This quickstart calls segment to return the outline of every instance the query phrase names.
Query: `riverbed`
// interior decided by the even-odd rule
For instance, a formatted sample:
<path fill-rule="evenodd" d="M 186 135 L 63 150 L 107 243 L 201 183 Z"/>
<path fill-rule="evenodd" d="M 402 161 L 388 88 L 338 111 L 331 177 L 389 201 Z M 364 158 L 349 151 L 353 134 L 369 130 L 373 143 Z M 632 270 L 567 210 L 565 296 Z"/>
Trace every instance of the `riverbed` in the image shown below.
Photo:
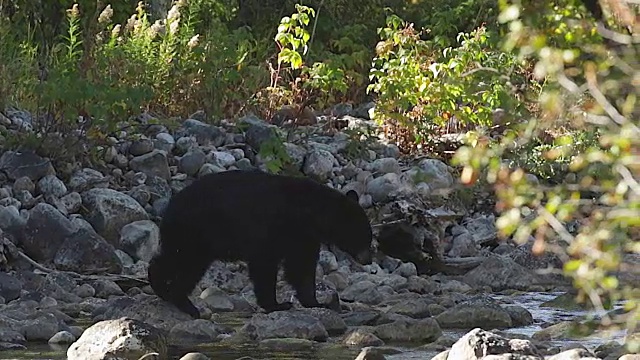
<path fill-rule="evenodd" d="M 216 360 L 233 360 L 246 356 L 263 360 L 271 359 L 284 360 L 304 359 L 313 360 L 352 360 L 358 355 L 358 350 L 341 347 L 331 343 L 316 345 L 310 350 L 285 353 L 277 351 L 270 351 L 250 345 L 229 347 L 216 345 L 195 349 Z M 503 332 L 531 336 L 547 324 L 583 318 L 592 315 L 598 316 L 603 314 L 597 311 L 569 310 L 540 306 L 545 302 L 553 299 L 562 293 L 546 293 L 533 292 L 514 295 L 491 295 L 497 300 L 524 307 L 532 313 L 534 320 L 532 325 L 507 329 Z M 14 352 L 0 352 L 0 359 L 20 359 L 41 360 L 50 359 L 61 360 L 66 359 L 66 347 L 35 344 L 28 344 L 28 351 Z M 625 331 L 613 331 L 615 332 L 602 333 L 579 339 L 566 339 L 551 341 L 552 344 L 563 347 L 573 344 L 580 344 L 591 350 L 604 343 L 611 341 L 623 342 Z M 431 359 L 438 351 L 426 350 L 417 344 L 413 347 L 405 345 L 401 346 L 395 346 L 389 344 L 385 347 L 397 350 L 398 354 L 386 355 L 388 360 Z M 458 330 L 447 330 L 442 333 L 458 339 L 470 329 Z M 174 359 L 179 359 L 182 354 L 175 354 Z"/>

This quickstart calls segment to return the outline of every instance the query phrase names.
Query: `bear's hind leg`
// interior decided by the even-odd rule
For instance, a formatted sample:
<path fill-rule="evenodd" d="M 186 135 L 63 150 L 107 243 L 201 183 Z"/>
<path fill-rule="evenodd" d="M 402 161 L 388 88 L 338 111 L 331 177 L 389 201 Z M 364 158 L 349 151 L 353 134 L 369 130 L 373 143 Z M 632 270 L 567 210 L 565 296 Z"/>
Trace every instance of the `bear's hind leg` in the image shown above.
<path fill-rule="evenodd" d="M 278 261 L 266 261 L 249 261 L 249 275 L 254 287 L 254 292 L 258 305 L 263 308 L 267 312 L 288 310 L 294 305 L 289 302 L 277 303 L 276 296 L 276 288 L 278 268 Z"/>

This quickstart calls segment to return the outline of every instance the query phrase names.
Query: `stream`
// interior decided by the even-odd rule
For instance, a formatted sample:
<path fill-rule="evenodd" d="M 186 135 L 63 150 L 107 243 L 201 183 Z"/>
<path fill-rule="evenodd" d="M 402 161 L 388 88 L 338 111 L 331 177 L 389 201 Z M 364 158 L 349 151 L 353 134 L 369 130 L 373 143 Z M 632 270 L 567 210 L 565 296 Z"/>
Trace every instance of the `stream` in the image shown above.
<path fill-rule="evenodd" d="M 337 346 L 329 342 L 324 344 L 320 344 L 311 351 L 287 352 L 270 351 L 250 345 L 229 347 L 216 345 L 195 349 L 216 360 L 233 360 L 246 356 L 263 360 L 271 359 L 284 360 L 304 359 L 315 360 L 353 360 L 357 355 L 359 351 Z M 503 332 L 530 336 L 543 328 L 543 324 L 555 323 L 583 317 L 589 315 L 603 315 L 596 311 L 573 311 L 539 306 L 543 303 L 553 299 L 562 293 L 539 293 L 535 292 L 515 295 L 492 295 L 493 298 L 524 307 L 532 313 L 534 320 L 534 324 L 527 326 L 507 329 Z M 66 347 L 43 344 L 28 344 L 28 350 L 17 352 L 8 351 L 0 352 L 0 359 L 13 359 L 20 360 L 24 359 L 37 360 L 53 359 L 60 360 L 66 359 Z M 552 344 L 563 347 L 572 344 L 581 344 L 590 350 L 594 350 L 597 346 L 613 340 L 622 343 L 626 331 L 616 331 L 605 334 L 601 333 L 580 339 L 565 339 L 551 342 Z M 389 344 L 386 348 L 398 349 L 400 353 L 386 356 L 387 360 L 431 359 L 438 352 L 426 350 L 420 347 L 396 346 Z M 468 330 L 448 330 L 443 330 L 443 334 L 449 335 L 457 339 L 464 335 Z M 179 359 L 184 353 L 174 355 L 173 359 Z M 617 304 L 616 309 L 622 305 Z"/>

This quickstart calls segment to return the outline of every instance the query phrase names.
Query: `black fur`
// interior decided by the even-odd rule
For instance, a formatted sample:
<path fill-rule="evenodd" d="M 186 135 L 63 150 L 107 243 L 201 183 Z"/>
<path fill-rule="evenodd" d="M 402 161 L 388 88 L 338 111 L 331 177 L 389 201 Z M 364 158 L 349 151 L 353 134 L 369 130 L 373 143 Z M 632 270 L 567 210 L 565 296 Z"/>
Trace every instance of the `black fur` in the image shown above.
<path fill-rule="evenodd" d="M 344 194 L 307 178 L 273 175 L 257 171 L 230 171 L 203 176 L 171 198 L 161 223 L 161 250 L 150 262 L 148 276 L 151 286 L 157 295 L 194 317 L 199 317 L 199 312 L 188 297 L 213 260 L 233 261 L 242 260 L 247 262 L 258 304 L 267 312 L 289 309 L 292 303 L 276 303 L 276 283 L 279 264 L 283 262 L 287 281 L 292 285 L 301 304 L 306 307 L 319 307 L 315 292 L 315 271 L 321 243 L 334 244 L 359 260 L 370 261 L 369 253 L 372 237 L 371 227 L 365 212 L 358 204 L 358 195 L 353 191 Z"/>

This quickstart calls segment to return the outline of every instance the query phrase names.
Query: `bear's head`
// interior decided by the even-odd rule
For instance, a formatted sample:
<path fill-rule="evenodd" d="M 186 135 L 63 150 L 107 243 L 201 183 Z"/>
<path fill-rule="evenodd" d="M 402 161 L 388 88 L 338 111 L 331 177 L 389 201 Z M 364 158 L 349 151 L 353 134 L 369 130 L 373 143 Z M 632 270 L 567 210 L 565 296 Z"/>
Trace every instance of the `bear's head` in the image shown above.
<path fill-rule="evenodd" d="M 199 318 L 200 314 L 199 311 L 187 297 L 193 284 L 183 278 L 178 279 L 178 275 L 185 276 L 185 272 L 178 272 L 175 263 L 175 256 L 169 256 L 161 253 L 153 258 L 149 263 L 148 274 L 148 279 L 151 287 L 158 297 L 174 305 L 179 309 L 194 318 Z"/>
<path fill-rule="evenodd" d="M 350 255 L 357 261 L 362 264 L 367 264 L 371 263 L 372 257 L 371 245 L 373 236 L 369 219 L 364 209 L 360 206 L 358 194 L 354 190 L 350 190 L 344 194 L 342 203 L 335 208 L 333 226 L 332 242 L 344 251 Z"/>
<path fill-rule="evenodd" d="M 159 297 L 165 300 L 169 300 L 172 293 L 176 290 L 174 289 L 177 278 L 175 275 L 177 273 L 174 268 L 167 263 L 166 256 L 162 254 L 159 254 L 152 258 L 149 264 L 148 271 L 148 279 L 151 287 Z"/>
<path fill-rule="evenodd" d="M 184 266 L 180 267 L 181 257 L 177 251 L 175 252 L 162 252 L 151 259 L 148 269 L 148 279 L 151 287 L 158 296 L 164 300 L 175 303 L 176 299 L 185 297 L 191 290 L 189 281 L 183 279 L 194 278 L 189 274 L 194 271 L 190 267 L 185 268 Z"/>

